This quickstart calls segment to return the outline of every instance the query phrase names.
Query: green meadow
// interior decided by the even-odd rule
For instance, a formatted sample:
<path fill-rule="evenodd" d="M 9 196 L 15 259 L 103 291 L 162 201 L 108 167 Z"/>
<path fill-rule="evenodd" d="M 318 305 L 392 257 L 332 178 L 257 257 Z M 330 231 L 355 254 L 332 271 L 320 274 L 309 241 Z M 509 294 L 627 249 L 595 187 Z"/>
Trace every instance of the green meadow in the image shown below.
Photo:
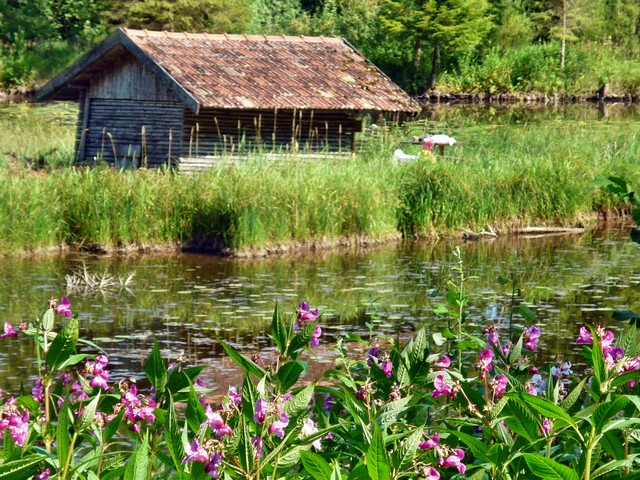
<path fill-rule="evenodd" d="M 77 248 L 175 245 L 222 251 L 289 247 L 293 245 L 327 244 L 403 236 L 436 236 L 490 230 L 505 232 L 522 226 L 573 226 L 591 222 L 599 216 L 620 213 L 624 205 L 596 185 L 595 176 L 617 175 L 632 180 L 640 175 L 640 123 L 618 118 L 567 120 L 553 115 L 530 118 L 482 118 L 453 109 L 432 119 L 410 122 L 400 126 L 371 127 L 361 136 L 356 157 L 310 160 L 295 154 L 276 160 L 259 151 L 238 162 L 229 162 L 194 176 L 159 170 L 119 171 L 103 164 L 92 168 L 73 166 L 73 124 L 76 113 L 72 106 L 57 104 L 49 106 L 15 105 L 0 112 L 0 247 L 4 251 L 28 251 L 67 245 Z M 445 155 L 422 155 L 418 147 L 405 142 L 426 131 L 450 134 L 459 140 Z M 397 147 L 419 158 L 413 162 L 399 162 L 391 159 Z"/>

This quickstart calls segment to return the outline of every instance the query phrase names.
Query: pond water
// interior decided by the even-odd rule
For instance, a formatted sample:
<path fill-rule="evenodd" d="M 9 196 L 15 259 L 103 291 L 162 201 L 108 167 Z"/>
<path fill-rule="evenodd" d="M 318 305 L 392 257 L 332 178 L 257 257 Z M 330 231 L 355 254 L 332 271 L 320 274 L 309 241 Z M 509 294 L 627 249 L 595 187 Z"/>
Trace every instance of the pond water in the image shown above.
<path fill-rule="evenodd" d="M 271 317 L 276 301 L 287 314 L 294 311 L 299 301 L 306 300 L 324 314 L 320 320 L 324 331 L 322 346 L 314 352 L 310 375 L 316 375 L 332 361 L 332 344 L 337 337 L 353 331 L 367 337 L 370 323 L 375 332 L 406 340 L 421 325 L 435 332 L 447 324 L 433 313 L 433 307 L 442 302 L 448 280 L 456 277 L 454 247 L 460 248 L 466 274 L 476 277 L 468 281 L 470 325 L 493 321 L 505 329 L 508 322 L 511 285 L 500 286 L 499 275 L 514 279 L 523 300 L 529 303 L 543 332 L 538 360 L 552 362 L 559 356 L 579 363 L 579 351 L 573 340 L 580 324 L 597 322 L 623 327 L 610 317 L 615 309 L 640 310 L 640 246 L 628 240 L 628 229 L 622 227 L 578 236 L 555 236 L 485 240 L 470 242 L 407 242 L 364 249 L 252 260 L 243 260 L 196 255 L 126 257 L 108 256 L 74 256 L 34 258 L 4 258 L 0 265 L 0 319 L 15 323 L 36 317 L 51 297 L 68 296 L 80 318 L 81 334 L 104 348 L 111 357 L 113 377 L 139 376 L 155 336 L 167 358 L 175 358 L 183 351 L 192 363 L 208 365 L 205 377 L 209 386 L 220 389 L 239 382 L 238 370 L 223 355 L 218 339 L 224 339 L 249 354 L 268 356 L 273 351 L 269 338 Z M 0 340 L 0 371 L 3 389 L 14 389 L 34 374 L 33 351 L 29 340 L 11 338 Z M 97 291 L 67 290 L 65 276 L 84 268 L 93 274 L 136 275 L 128 288 Z M 527 322 L 516 313 L 513 325 L 522 326 Z"/>

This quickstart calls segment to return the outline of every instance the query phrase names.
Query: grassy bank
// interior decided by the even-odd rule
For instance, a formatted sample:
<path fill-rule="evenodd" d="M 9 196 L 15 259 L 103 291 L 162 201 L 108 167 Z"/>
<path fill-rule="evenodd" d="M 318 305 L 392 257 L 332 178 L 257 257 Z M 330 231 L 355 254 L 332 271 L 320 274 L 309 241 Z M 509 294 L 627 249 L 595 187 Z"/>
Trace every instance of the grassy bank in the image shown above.
<path fill-rule="evenodd" d="M 640 175 L 640 127 L 632 123 L 611 121 L 590 123 L 547 120 L 543 123 L 509 125 L 459 124 L 455 136 L 463 140 L 446 155 L 400 165 L 390 159 L 400 140 L 421 132 L 424 122 L 405 126 L 403 131 L 369 137 L 355 160 L 306 161 L 295 157 L 273 162 L 258 154 L 245 163 L 221 167 L 199 175 L 176 175 L 158 171 L 117 172 L 107 167 L 90 169 L 58 168 L 37 171 L 5 166 L 0 177 L 0 247 L 4 251 L 29 250 L 68 244 L 81 247 L 95 244 L 117 246 L 172 243 L 218 249 L 246 249 L 313 241 L 333 242 L 346 237 L 382 238 L 391 235 L 430 235 L 456 231 L 544 224 L 565 225 L 579 221 L 583 216 L 616 208 L 617 202 L 594 185 L 595 175 L 618 175 L 633 179 Z"/>

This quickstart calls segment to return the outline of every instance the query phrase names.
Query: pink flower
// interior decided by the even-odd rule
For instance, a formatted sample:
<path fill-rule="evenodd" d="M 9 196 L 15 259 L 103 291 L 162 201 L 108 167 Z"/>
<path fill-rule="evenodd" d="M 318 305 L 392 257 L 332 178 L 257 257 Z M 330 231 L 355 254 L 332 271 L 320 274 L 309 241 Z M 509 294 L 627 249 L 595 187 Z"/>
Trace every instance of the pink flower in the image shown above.
<path fill-rule="evenodd" d="M 212 432 L 216 433 L 218 439 L 225 435 L 231 436 L 233 432 L 230 426 L 226 425 L 223 418 L 219 413 L 212 410 L 209 404 L 206 409 L 205 414 L 207 418 L 200 428 L 208 424 Z"/>
<path fill-rule="evenodd" d="M 599 341 L 600 348 L 601 347 L 604 351 L 604 349 L 609 348 L 615 339 L 613 332 L 612 332 L 608 330 L 604 332 Z"/>
<path fill-rule="evenodd" d="M 39 474 L 33 477 L 33 480 L 47 480 L 49 477 L 51 473 L 50 469 L 48 468 L 47 468 Z"/>
<path fill-rule="evenodd" d="M 506 387 L 508 383 L 507 377 L 502 374 L 496 377 L 492 380 L 491 385 L 493 389 L 493 393 L 494 397 L 500 397 L 506 393 Z"/>
<path fill-rule="evenodd" d="M 432 437 L 420 443 L 419 442 L 418 448 L 421 450 L 426 450 L 435 449 L 437 446 L 440 439 L 439 435 L 436 431 Z"/>
<path fill-rule="evenodd" d="M 196 438 L 192 442 L 185 447 L 185 451 L 186 457 L 182 460 L 182 464 L 189 462 L 196 462 L 205 463 L 209 461 L 209 453 L 199 444 Z"/>
<path fill-rule="evenodd" d="M 492 362 L 494 354 L 492 349 L 483 349 L 480 354 L 479 361 L 476 367 L 481 373 L 481 377 L 483 380 L 486 378 L 486 374 L 492 370 Z"/>
<path fill-rule="evenodd" d="M 387 377 L 387 378 L 391 378 L 392 374 L 393 365 L 390 359 L 388 358 L 384 360 L 380 366 L 382 371 Z"/>
<path fill-rule="evenodd" d="M 272 422 L 268 429 L 269 434 L 274 434 L 282 439 L 284 436 L 284 429 L 289 425 L 289 419 L 287 415 L 283 412 L 280 416 L 279 420 Z"/>
<path fill-rule="evenodd" d="M 267 409 L 268 405 L 266 400 L 262 399 L 258 399 L 256 402 L 255 412 L 254 416 L 254 420 L 257 424 L 261 424 L 265 422 L 267 417 Z"/>
<path fill-rule="evenodd" d="M 55 311 L 56 314 L 62 314 L 67 317 L 71 317 L 72 316 L 72 312 L 70 308 L 71 307 L 71 303 L 67 297 L 61 297 L 61 300 Z"/>
<path fill-rule="evenodd" d="M 464 457 L 464 452 L 460 449 L 454 449 L 455 454 L 449 456 L 445 458 L 440 458 L 438 465 L 441 467 L 455 466 L 460 474 L 464 474 L 466 470 L 466 465 L 463 464 L 462 461 Z"/>
<path fill-rule="evenodd" d="M 447 355 L 443 355 L 435 364 L 435 366 L 441 368 L 445 369 L 449 367 L 451 365 L 451 361 L 449 357 Z"/>
<path fill-rule="evenodd" d="M 524 347 L 532 351 L 536 351 L 537 347 L 537 342 L 541 335 L 540 329 L 533 324 L 530 328 L 525 331 L 523 335 L 524 343 Z"/>
<path fill-rule="evenodd" d="M 424 474 L 427 474 L 426 475 L 423 480 L 439 480 L 440 476 L 437 470 L 431 466 L 430 466 L 425 469 Z"/>
<path fill-rule="evenodd" d="M 580 344 L 591 345 L 593 344 L 593 338 L 591 333 L 585 326 L 581 326 L 579 330 L 579 335 L 576 341 L 576 344 Z"/>
<path fill-rule="evenodd" d="M 261 458 L 263 455 L 263 450 L 262 452 L 263 446 L 263 442 L 261 438 L 259 437 L 254 437 L 252 440 L 252 444 L 256 451 L 256 455 L 255 453 L 256 458 Z"/>
<path fill-rule="evenodd" d="M 313 312 L 307 302 L 301 302 L 298 307 L 297 312 L 297 318 L 300 323 L 311 322 L 315 321 L 319 315 L 317 307 Z"/>
<path fill-rule="evenodd" d="M 445 383 L 444 379 L 444 375 L 438 375 L 434 380 L 434 390 L 431 395 L 434 398 L 436 398 L 443 395 L 448 396 L 452 398 L 456 398 L 456 393 L 452 386 Z"/>
<path fill-rule="evenodd" d="M 238 394 L 236 387 L 232 386 L 230 386 L 228 391 L 229 401 L 230 399 L 232 405 L 236 405 L 237 406 L 241 404 L 242 402 L 242 398 L 240 394 Z"/>
<path fill-rule="evenodd" d="M 541 428 L 540 430 L 543 435 L 547 435 L 551 430 L 552 429 L 552 425 L 551 421 L 547 418 L 545 417 L 542 422 Z"/>
<path fill-rule="evenodd" d="M 13 326 L 13 325 L 8 322 L 5 322 L 4 327 L 4 333 L 0 334 L 0 338 L 14 337 L 18 337 L 18 333 Z"/>
<path fill-rule="evenodd" d="M 310 347 L 317 347 L 319 344 L 319 339 L 322 333 L 322 330 L 320 326 L 316 326 L 312 337 L 309 343 Z"/>

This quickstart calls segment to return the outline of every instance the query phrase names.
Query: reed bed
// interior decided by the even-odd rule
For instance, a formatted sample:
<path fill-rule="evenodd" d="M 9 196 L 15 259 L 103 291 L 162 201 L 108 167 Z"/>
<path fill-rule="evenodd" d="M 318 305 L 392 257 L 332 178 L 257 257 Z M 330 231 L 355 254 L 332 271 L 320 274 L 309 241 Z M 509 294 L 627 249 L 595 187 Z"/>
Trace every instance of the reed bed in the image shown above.
<path fill-rule="evenodd" d="M 426 128 L 423 122 L 368 135 L 354 159 L 305 160 L 301 155 L 275 160 L 258 153 L 247 160 L 217 167 L 196 175 L 184 175 L 158 170 L 117 171 L 107 166 L 89 168 L 67 167 L 44 172 L 4 168 L 0 177 L 0 249 L 5 250 L 30 250 L 68 244 L 81 248 L 97 244 L 107 246 L 153 245 L 170 243 L 220 250 L 238 250 L 358 237 L 381 238 L 390 235 L 433 235 L 462 230 L 508 229 L 513 226 L 574 224 L 585 216 L 618 208 L 619 204 L 594 184 L 595 175 L 621 175 L 632 181 L 640 175 L 640 126 L 624 122 L 602 122 L 595 124 L 549 121 L 514 125 L 459 125 L 455 128 L 439 125 L 461 141 L 444 156 L 428 156 L 409 163 L 395 163 L 390 157 L 400 141 Z M 409 153 L 419 154 L 419 147 L 407 146 Z"/>

